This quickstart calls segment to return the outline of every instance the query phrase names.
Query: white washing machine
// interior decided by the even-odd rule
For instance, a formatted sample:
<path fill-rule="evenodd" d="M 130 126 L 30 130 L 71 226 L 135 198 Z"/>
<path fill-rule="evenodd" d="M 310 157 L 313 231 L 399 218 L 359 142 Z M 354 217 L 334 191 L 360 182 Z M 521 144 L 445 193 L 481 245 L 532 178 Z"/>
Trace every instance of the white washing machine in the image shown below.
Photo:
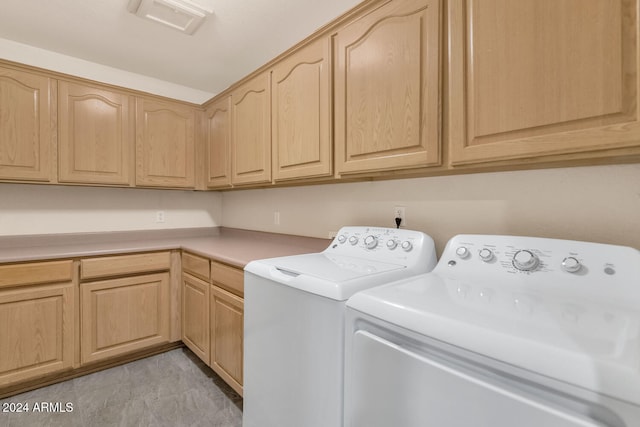
<path fill-rule="evenodd" d="M 424 233 L 409 230 L 367 227 L 343 227 L 325 251 L 318 253 L 251 261 L 245 268 L 243 427 L 333 427 L 342 425 L 343 409 L 344 313 L 346 300 L 356 292 L 402 278 L 413 276 L 432 270 L 437 263 L 433 240 Z"/>
<path fill-rule="evenodd" d="M 346 303 L 345 426 L 350 427 L 515 427 L 640 427 L 640 252 L 633 248 L 581 242 L 536 238 L 501 236 L 459 235 L 449 242 L 436 268 L 431 273 L 357 293 Z"/>

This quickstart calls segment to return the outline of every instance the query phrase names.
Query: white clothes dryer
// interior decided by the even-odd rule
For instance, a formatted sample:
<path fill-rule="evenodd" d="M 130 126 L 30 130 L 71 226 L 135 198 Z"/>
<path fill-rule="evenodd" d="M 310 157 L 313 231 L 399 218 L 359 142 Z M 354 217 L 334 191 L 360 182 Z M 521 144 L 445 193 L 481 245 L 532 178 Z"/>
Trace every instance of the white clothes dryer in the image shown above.
<path fill-rule="evenodd" d="M 347 302 L 345 380 L 345 427 L 427 426 L 448 427 L 640 427 L 640 252 L 633 248 L 573 241 L 505 236 L 459 235 L 450 240 L 437 266 L 432 272 L 356 294 Z"/>
<path fill-rule="evenodd" d="M 356 292 L 403 278 L 417 275 L 431 270 L 437 264 L 433 240 L 424 233 L 410 230 L 368 227 L 343 227 L 325 251 L 318 253 L 276 258 L 251 262 L 245 268 L 243 427 L 338 427 L 342 425 L 343 407 L 344 314 L 346 300 Z"/>

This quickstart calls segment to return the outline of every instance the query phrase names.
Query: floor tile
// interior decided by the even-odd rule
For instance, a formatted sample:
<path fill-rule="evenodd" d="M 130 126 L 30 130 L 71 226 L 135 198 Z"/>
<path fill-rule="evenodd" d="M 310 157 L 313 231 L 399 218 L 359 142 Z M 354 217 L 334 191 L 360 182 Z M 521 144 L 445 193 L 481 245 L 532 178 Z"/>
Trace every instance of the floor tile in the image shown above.
<path fill-rule="evenodd" d="M 186 348 L 182 348 L 120 366 L 0 400 L 0 404 L 7 402 L 28 402 L 32 410 L 28 413 L 0 413 L 0 426 L 40 427 L 75 426 L 166 427 L 242 427 L 242 398 L 208 367 Z M 67 402 L 73 406 L 72 411 L 61 412 L 59 408 L 66 408 Z M 54 405 L 51 412 L 41 411 L 43 401 L 48 408 Z M 39 412 L 33 412 L 34 404 L 38 404 Z"/>

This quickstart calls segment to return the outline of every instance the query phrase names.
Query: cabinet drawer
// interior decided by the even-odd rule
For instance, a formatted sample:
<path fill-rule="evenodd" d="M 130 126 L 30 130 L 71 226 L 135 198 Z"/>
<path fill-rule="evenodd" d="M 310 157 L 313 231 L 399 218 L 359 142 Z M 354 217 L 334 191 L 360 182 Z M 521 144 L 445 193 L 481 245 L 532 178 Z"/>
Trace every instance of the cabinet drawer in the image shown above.
<path fill-rule="evenodd" d="M 160 252 L 158 253 L 151 253 L 84 259 L 81 262 L 81 279 L 88 279 L 137 273 L 167 270 L 170 268 L 170 252 Z"/>
<path fill-rule="evenodd" d="M 183 271 L 205 280 L 209 281 L 210 275 L 209 264 L 209 260 L 205 258 L 188 253 L 182 253 L 182 265 Z"/>
<path fill-rule="evenodd" d="M 211 277 L 213 283 L 239 296 L 243 296 L 244 290 L 244 271 L 240 269 L 223 264 L 215 261 L 211 261 Z"/>
<path fill-rule="evenodd" d="M 5 265 L 0 266 L 0 287 L 6 287 L 23 285 L 27 285 L 68 281 L 72 279 L 72 260 L 59 261 L 40 262 Z"/>

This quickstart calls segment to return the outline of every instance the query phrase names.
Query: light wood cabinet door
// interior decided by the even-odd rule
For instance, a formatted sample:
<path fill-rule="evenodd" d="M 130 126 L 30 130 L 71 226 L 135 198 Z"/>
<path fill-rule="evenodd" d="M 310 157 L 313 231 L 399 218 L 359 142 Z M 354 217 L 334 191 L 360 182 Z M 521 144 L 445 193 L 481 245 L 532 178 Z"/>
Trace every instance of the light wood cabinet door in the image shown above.
<path fill-rule="evenodd" d="M 72 368 L 74 363 L 75 329 L 75 286 L 70 282 L 46 285 L 30 286 L 0 290 L 0 387 L 52 373 Z"/>
<path fill-rule="evenodd" d="M 595 152 L 607 149 L 640 146 L 640 125 L 638 113 L 638 0 L 455 0 L 448 2 L 450 52 L 448 129 L 452 164 L 457 165 L 482 162 L 521 159 L 531 162 L 533 158 L 548 155 Z"/>
<path fill-rule="evenodd" d="M 136 103 L 136 185 L 143 186 L 189 188 L 195 187 L 195 110 L 187 105 L 137 98 Z"/>
<path fill-rule="evenodd" d="M 330 39 L 323 38 L 290 55 L 275 65 L 272 71 L 272 132 L 273 154 L 273 177 L 275 181 L 332 175 L 332 133 L 330 117 L 331 86 L 330 53 Z"/>
<path fill-rule="evenodd" d="M 42 76 L 12 69 L 0 67 L 0 180 L 40 181 L 44 182 L 55 181 L 55 171 L 51 159 L 55 141 L 55 106 L 56 84 L 55 80 Z"/>
<path fill-rule="evenodd" d="M 232 184 L 237 185 L 267 183 L 271 181 L 271 149 L 270 82 L 269 73 L 264 73 L 247 82 L 232 92 Z"/>
<path fill-rule="evenodd" d="M 59 161 L 59 182 L 122 185 L 128 185 L 132 181 L 134 134 L 134 115 L 133 97 L 126 94 L 75 83 L 60 81 L 58 85 L 59 93 L 58 99 L 59 147 L 58 157 Z"/>
<path fill-rule="evenodd" d="M 209 307 L 210 299 L 209 294 L 210 284 L 187 274 L 183 274 L 182 287 L 182 340 L 200 359 L 209 365 L 210 347 L 209 318 Z"/>
<path fill-rule="evenodd" d="M 431 166 L 440 164 L 440 49 L 441 29 L 440 0 L 390 1 L 337 32 L 334 38 L 335 66 L 335 136 L 337 173 L 342 174 Z"/>
<path fill-rule="evenodd" d="M 211 353 L 210 366 L 220 376 L 237 392 L 242 396 L 243 370 L 242 366 L 243 356 L 243 317 L 244 303 L 243 299 L 211 284 L 210 324 L 211 342 Z"/>
<path fill-rule="evenodd" d="M 169 273 L 159 273 L 80 284 L 81 318 L 81 360 L 82 364 L 105 359 L 158 344 L 168 343 L 170 326 Z"/>
<path fill-rule="evenodd" d="M 207 179 L 207 188 L 222 188 L 231 186 L 231 96 L 226 96 L 207 107 L 206 117 Z"/>

